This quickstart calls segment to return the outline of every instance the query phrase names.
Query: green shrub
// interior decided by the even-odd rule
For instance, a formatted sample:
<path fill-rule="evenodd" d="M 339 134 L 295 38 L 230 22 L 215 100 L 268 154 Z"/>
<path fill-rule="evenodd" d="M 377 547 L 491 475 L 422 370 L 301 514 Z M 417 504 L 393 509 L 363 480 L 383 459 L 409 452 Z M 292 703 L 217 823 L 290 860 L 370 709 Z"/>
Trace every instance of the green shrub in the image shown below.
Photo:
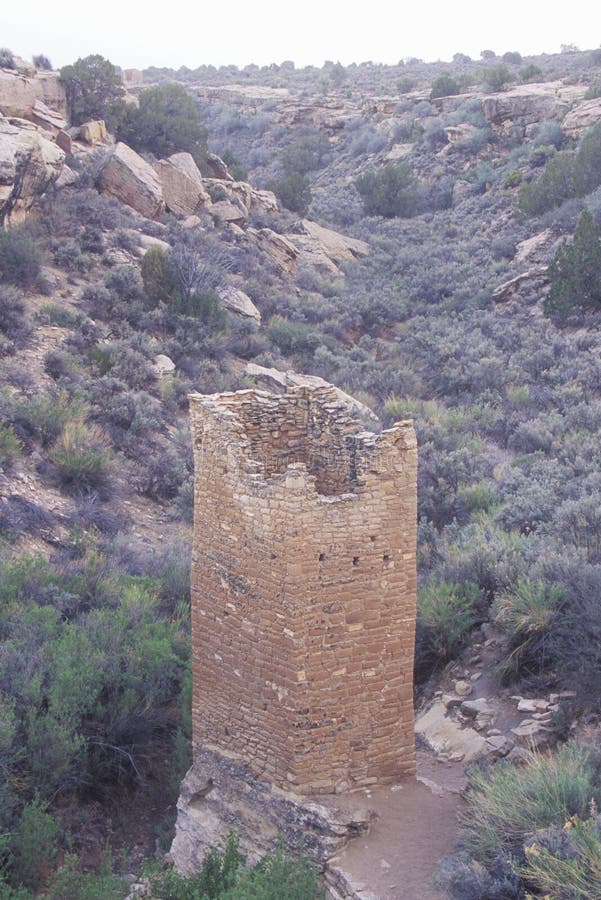
<path fill-rule="evenodd" d="M 50 59 L 46 55 L 42 54 L 37 54 L 32 57 L 32 61 L 35 67 L 40 70 L 51 71 L 52 69 L 52 65 Z"/>
<path fill-rule="evenodd" d="M 98 872 L 83 872 L 78 857 L 74 854 L 67 854 L 61 867 L 53 878 L 46 894 L 48 900 L 101 900 L 120 900 L 127 895 L 128 885 L 126 881 L 112 874 L 110 856 L 106 855 Z"/>
<path fill-rule="evenodd" d="M 290 171 L 285 173 L 279 178 L 269 183 L 268 188 L 273 191 L 281 202 L 286 208 L 303 216 L 307 213 L 312 200 L 312 194 L 309 181 L 305 175 L 295 171 Z"/>
<path fill-rule="evenodd" d="M 16 404 L 12 418 L 39 440 L 45 448 L 60 435 L 69 420 L 84 418 L 88 410 L 78 397 L 70 397 L 66 390 L 55 390 L 42 395 L 21 400 Z"/>
<path fill-rule="evenodd" d="M 456 79 L 449 75 L 442 75 L 433 80 L 430 95 L 430 100 L 442 97 L 460 94 L 460 86 Z"/>
<path fill-rule="evenodd" d="M 150 307 L 155 307 L 161 302 L 166 303 L 170 300 L 174 287 L 173 280 L 169 268 L 167 251 L 159 246 L 153 246 L 148 249 L 144 255 L 141 265 L 141 274 L 144 287 L 144 291 Z"/>
<path fill-rule="evenodd" d="M 556 755 L 535 755 L 529 765 L 519 768 L 507 763 L 495 766 L 491 773 L 476 771 L 470 775 L 467 797 L 467 809 L 462 819 L 467 827 L 466 844 L 475 858 L 484 863 L 492 863 L 499 852 L 510 853 L 521 847 L 526 837 L 539 829 L 566 822 L 572 815 L 585 818 L 591 802 L 599 793 L 598 751 L 570 743 L 560 748 Z"/>
<path fill-rule="evenodd" d="M 110 61 L 97 54 L 78 59 L 73 64 L 62 67 L 59 74 L 65 87 L 70 120 L 75 126 L 92 119 L 102 119 L 110 121 L 121 99 L 125 93 L 118 70 Z"/>
<path fill-rule="evenodd" d="M 330 146 L 326 135 L 315 128 L 305 128 L 296 133 L 294 140 L 283 151 L 281 160 L 284 172 L 289 173 L 295 172 L 304 175 L 309 172 L 320 168 L 324 165 Z"/>
<path fill-rule="evenodd" d="M 473 583 L 467 582 L 461 585 L 452 584 L 444 581 L 430 580 L 418 593 L 418 622 L 422 633 L 421 640 L 425 646 L 424 652 L 429 652 L 438 662 L 445 662 L 453 657 L 463 646 L 471 629 L 476 622 L 475 607 L 479 594 L 477 586 Z"/>
<path fill-rule="evenodd" d="M 12 840 L 12 878 L 16 883 L 34 891 L 42 887 L 48 876 L 57 852 L 58 826 L 47 810 L 47 804 L 36 798 L 24 806 Z"/>
<path fill-rule="evenodd" d="M 550 158 L 541 177 L 522 186 L 519 198 L 519 208 L 528 215 L 538 215 L 572 197 L 585 196 L 601 184 L 601 126 L 597 125 L 586 132 L 582 139 L 577 151 L 561 151 Z"/>
<path fill-rule="evenodd" d="M 597 82 L 590 85 L 585 94 L 584 97 L 585 100 L 595 99 L 601 96 L 601 82 Z"/>
<path fill-rule="evenodd" d="M 542 81 L 544 77 L 542 71 L 538 65 L 530 64 L 520 70 L 519 74 L 519 78 L 522 83 L 537 82 Z"/>
<path fill-rule="evenodd" d="M 6 282 L 25 289 L 33 287 L 40 274 L 41 264 L 40 251 L 34 240 L 24 232 L 16 229 L 0 230 L 0 282 Z"/>
<path fill-rule="evenodd" d="M 304 858 L 299 861 L 291 860 L 280 846 L 274 853 L 267 854 L 254 867 L 246 868 L 244 858 L 239 850 L 239 840 L 236 834 L 231 832 L 222 851 L 215 848 L 209 850 L 197 875 L 182 878 L 173 870 L 152 874 L 151 879 L 152 896 L 160 900 L 197 900 L 204 897 L 213 900 L 283 900 L 325 900 L 325 892 L 319 883 L 317 870 Z"/>
<path fill-rule="evenodd" d="M 206 129 L 202 123 L 198 104 L 182 85 L 175 83 L 165 83 L 143 90 L 139 96 L 139 106 L 128 106 L 117 129 L 117 138 L 124 141 L 137 151 L 151 153 L 160 158 L 169 156 L 178 152 L 189 152 L 200 167 L 206 157 Z"/>
<path fill-rule="evenodd" d="M 290 321 L 276 314 L 271 318 L 268 328 L 269 339 L 275 344 L 283 355 L 288 356 L 296 354 L 308 353 L 314 351 L 321 341 L 314 327 L 301 322 Z"/>
<path fill-rule="evenodd" d="M 540 674 L 551 661 L 546 654 L 546 643 L 558 614 L 565 603 L 565 598 L 561 588 L 538 581 L 532 582 L 520 578 L 515 586 L 498 597 L 493 605 L 492 614 L 494 621 L 504 629 L 509 637 L 510 654 L 502 661 L 501 670 L 505 678 L 510 679 L 518 675 L 531 674 Z"/>
<path fill-rule="evenodd" d="M 89 489 L 106 490 L 111 463 L 111 458 L 108 439 L 102 430 L 96 426 L 87 424 L 82 420 L 73 420 L 66 423 L 62 433 L 51 450 L 49 455 L 57 473 L 61 486 L 71 490 L 84 491 Z"/>
<path fill-rule="evenodd" d="M 208 290 L 195 292 L 186 297 L 178 298 L 173 307 L 176 313 L 197 319 L 204 324 L 211 333 L 221 332 L 226 328 L 227 314 L 221 304 L 218 294 L 214 290 Z"/>
<path fill-rule="evenodd" d="M 412 91 L 416 88 L 417 84 L 417 79 L 410 76 L 403 76 L 398 79 L 396 86 L 399 93 L 402 94 L 408 93 Z"/>
<path fill-rule="evenodd" d="M 498 92 L 504 90 L 508 84 L 512 79 L 511 74 L 505 65 L 502 64 L 485 69 L 484 74 L 484 83 L 491 92 Z"/>
<path fill-rule="evenodd" d="M 601 308 L 601 230 L 595 223 L 589 210 L 585 209 L 581 214 L 572 244 L 563 243 L 556 253 L 549 267 L 549 291 L 542 305 L 546 315 L 564 318 L 572 314 Z"/>
<path fill-rule="evenodd" d="M 14 55 L 10 49 L 3 46 L 0 50 L 0 68 L 12 69 L 16 68 L 16 65 Z"/>
<path fill-rule="evenodd" d="M 9 467 L 22 455 L 22 447 L 20 442 L 14 433 L 13 428 L 9 425 L 0 425 L 0 466 Z"/>
<path fill-rule="evenodd" d="M 408 162 L 396 163 L 389 162 L 380 169 L 364 173 L 355 182 L 356 187 L 363 200 L 365 215 L 380 215 L 386 218 L 400 217 L 405 218 L 413 216 L 417 210 L 417 181 Z"/>

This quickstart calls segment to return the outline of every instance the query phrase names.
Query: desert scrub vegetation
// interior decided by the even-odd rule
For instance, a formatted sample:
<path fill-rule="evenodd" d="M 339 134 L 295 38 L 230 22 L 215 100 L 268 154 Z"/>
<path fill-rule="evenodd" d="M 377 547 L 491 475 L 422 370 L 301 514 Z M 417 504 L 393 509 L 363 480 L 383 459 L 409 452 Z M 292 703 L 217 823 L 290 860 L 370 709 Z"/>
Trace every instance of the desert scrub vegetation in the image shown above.
<path fill-rule="evenodd" d="M 49 888 L 51 896 L 62 896 L 57 885 L 74 881 L 73 857 L 52 883 L 53 865 L 59 851 L 78 849 L 78 835 L 72 831 L 78 805 L 108 798 L 116 783 L 127 787 L 143 781 L 155 745 L 174 740 L 178 729 L 187 742 L 189 732 L 178 701 L 188 679 L 187 584 L 177 573 L 185 563 L 167 552 L 141 575 L 133 574 L 140 562 L 122 555 L 117 544 L 103 544 L 93 531 L 75 536 L 68 550 L 50 560 L 40 556 L 10 556 L 3 550 L 0 562 L 0 605 L 3 611 L 0 651 L 0 706 L 2 710 L 0 744 L 1 795 L 0 890 Z M 93 877 L 110 887 L 109 875 L 100 873 Z"/>
<path fill-rule="evenodd" d="M 41 262 L 40 246 L 25 229 L 12 228 L 14 229 L 0 231 L 0 282 L 11 284 L 24 289 L 31 288 L 36 282 L 40 274 Z"/>
<path fill-rule="evenodd" d="M 107 435 L 97 426 L 77 418 L 67 422 L 62 432 L 50 451 L 49 458 L 55 469 L 60 486 L 71 492 L 83 493 L 93 490 L 105 499 L 108 495 L 111 460 L 110 445 Z"/>
<path fill-rule="evenodd" d="M 601 229 L 595 223 L 590 211 L 586 208 L 580 216 L 574 236 L 571 243 L 564 242 L 552 259 L 549 269 L 550 289 L 544 301 L 544 310 L 547 315 L 563 320 L 571 315 L 601 308 Z"/>
<path fill-rule="evenodd" d="M 107 59 L 98 54 L 93 54 L 83 58 L 78 58 L 74 63 L 61 68 L 60 75 L 66 91 L 70 121 L 77 125 L 92 119 L 101 119 L 110 120 L 125 92 L 118 69 Z"/>
<path fill-rule="evenodd" d="M 417 182 L 409 164 L 410 163 L 388 163 L 380 169 L 364 173 L 355 182 L 356 187 L 363 200 L 365 215 L 379 215 L 389 218 L 399 217 L 408 218 L 415 214 L 417 206 Z"/>
<path fill-rule="evenodd" d="M 139 105 L 126 105 L 120 110 L 117 127 L 117 138 L 126 143 L 139 152 L 151 153 L 158 157 L 166 157 L 177 152 L 189 152 L 199 166 L 203 164 L 207 150 L 206 144 L 207 132 L 202 122 L 199 107 L 195 101 L 182 85 L 175 83 L 166 83 L 142 90 L 139 99 Z"/>
<path fill-rule="evenodd" d="M 519 201 L 520 209 L 528 215 L 539 215 L 571 198 L 586 196 L 596 189 L 601 182 L 600 166 L 601 154 L 601 126 L 597 125 L 587 130 L 582 138 L 576 150 L 561 150 L 549 159 L 542 174 L 538 179 L 527 182 L 520 188 Z"/>
<path fill-rule="evenodd" d="M 452 897 L 461 900 L 485 896 L 516 898 L 525 896 L 528 890 L 548 892 L 549 896 L 571 900 L 593 900 L 598 894 L 600 882 L 599 855 L 601 848 L 598 809 L 601 786 L 599 748 L 570 741 L 553 754 L 536 753 L 525 766 L 517 767 L 509 763 L 498 764 L 491 771 L 473 770 L 469 778 L 463 840 L 466 853 L 457 859 L 445 861 L 441 868 L 441 879 Z"/>
<path fill-rule="evenodd" d="M 246 860 L 239 848 L 239 839 L 235 832 L 230 832 L 222 849 L 214 847 L 209 850 L 197 875 L 185 877 L 180 876 L 172 870 L 158 872 L 156 865 L 150 872 L 150 884 L 153 896 L 160 900 L 192 900 L 199 897 L 210 897 L 216 900 L 246 900 L 253 897 L 259 900 L 275 900 L 284 896 L 293 900 L 325 900 L 326 892 L 320 882 L 316 868 L 305 858 L 298 860 L 291 858 L 281 846 L 271 853 L 265 855 L 253 866 L 246 865 Z"/>

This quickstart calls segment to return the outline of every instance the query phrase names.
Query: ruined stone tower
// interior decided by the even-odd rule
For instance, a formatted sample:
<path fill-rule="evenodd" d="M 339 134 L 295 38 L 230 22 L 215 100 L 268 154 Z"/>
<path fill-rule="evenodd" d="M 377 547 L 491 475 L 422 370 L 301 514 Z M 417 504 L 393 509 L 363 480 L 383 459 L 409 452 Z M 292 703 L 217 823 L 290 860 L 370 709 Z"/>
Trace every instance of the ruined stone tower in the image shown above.
<path fill-rule="evenodd" d="M 204 752 L 235 765 L 238 760 L 261 781 L 300 796 L 343 793 L 357 787 L 395 781 L 414 772 L 412 681 L 416 594 L 416 441 L 411 423 L 402 422 L 378 435 L 365 431 L 333 387 L 297 387 L 280 396 L 254 390 L 190 398 L 195 465 L 195 529 L 192 566 L 193 734 L 196 760 Z"/>

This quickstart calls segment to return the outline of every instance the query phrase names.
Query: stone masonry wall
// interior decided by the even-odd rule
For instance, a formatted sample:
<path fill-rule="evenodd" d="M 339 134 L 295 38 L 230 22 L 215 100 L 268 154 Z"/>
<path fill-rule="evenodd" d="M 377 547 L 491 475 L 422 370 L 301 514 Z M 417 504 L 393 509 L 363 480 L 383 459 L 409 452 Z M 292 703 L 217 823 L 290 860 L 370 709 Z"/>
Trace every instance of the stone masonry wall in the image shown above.
<path fill-rule="evenodd" d="M 255 390 L 190 399 L 195 462 L 195 531 L 192 568 L 193 688 L 194 746 L 211 748 L 248 764 L 252 771 L 275 785 L 303 795 L 340 792 L 378 782 L 389 782 L 414 772 L 412 685 L 416 580 L 415 571 L 417 450 L 412 424 L 403 421 L 378 436 L 364 431 L 332 389 L 301 387 L 279 396 Z"/>

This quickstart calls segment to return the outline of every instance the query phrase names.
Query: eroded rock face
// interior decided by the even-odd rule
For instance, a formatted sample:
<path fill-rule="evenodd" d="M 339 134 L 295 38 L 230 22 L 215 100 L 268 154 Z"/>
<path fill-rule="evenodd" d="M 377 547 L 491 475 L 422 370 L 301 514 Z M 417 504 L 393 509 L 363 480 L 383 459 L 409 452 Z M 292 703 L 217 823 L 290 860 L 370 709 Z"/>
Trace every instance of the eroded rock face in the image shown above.
<path fill-rule="evenodd" d="M 176 834 L 170 851 L 175 867 L 181 874 L 190 875 L 198 871 L 209 848 L 218 845 L 232 828 L 240 833 L 242 850 L 252 864 L 274 847 L 280 836 L 289 852 L 297 853 L 299 848 L 319 866 L 342 848 L 350 838 L 368 832 L 370 821 L 368 812 L 354 809 L 350 812 L 331 801 L 302 800 L 290 794 L 275 793 L 266 778 L 257 778 L 247 766 L 233 759 L 228 759 L 206 747 L 197 751 L 194 765 L 182 783 L 177 808 Z"/>
<path fill-rule="evenodd" d="M 101 191 L 114 197 L 119 201 L 128 205 L 145 217 L 152 219 L 157 218 L 164 209 L 164 205 L 161 182 L 156 172 L 144 159 L 124 143 L 117 143 L 111 152 L 98 178 L 98 186 Z"/>
<path fill-rule="evenodd" d="M 7 116 L 16 116 L 31 119 L 36 101 L 39 101 L 66 119 L 67 113 L 66 93 L 58 72 L 40 72 L 36 74 L 26 75 L 14 70 L 0 69 L 0 112 Z"/>
<path fill-rule="evenodd" d="M 64 164 L 65 154 L 55 143 L 45 137 L 32 125 L 28 128 L 22 128 L 0 117 L 0 222 L 17 222 L 23 219 L 36 201 L 60 176 Z"/>
<path fill-rule="evenodd" d="M 508 91 L 483 97 L 483 112 L 487 120 L 493 125 L 502 126 L 507 123 L 525 126 L 548 119 L 561 119 L 567 112 L 578 93 L 565 87 L 559 82 L 548 82 L 539 84 L 522 85 Z"/>
<path fill-rule="evenodd" d="M 174 154 L 167 159 L 161 160 L 155 164 L 154 168 L 161 182 L 165 204 L 168 210 L 177 215 L 187 216 L 196 214 L 199 210 L 211 204 L 210 196 L 204 186 L 201 174 L 191 154 L 183 152 Z"/>
<path fill-rule="evenodd" d="M 578 105 L 567 114 L 561 123 L 561 127 L 563 131 L 568 137 L 577 138 L 589 127 L 596 125 L 601 121 L 601 98 L 596 98 L 584 102 Z"/>

